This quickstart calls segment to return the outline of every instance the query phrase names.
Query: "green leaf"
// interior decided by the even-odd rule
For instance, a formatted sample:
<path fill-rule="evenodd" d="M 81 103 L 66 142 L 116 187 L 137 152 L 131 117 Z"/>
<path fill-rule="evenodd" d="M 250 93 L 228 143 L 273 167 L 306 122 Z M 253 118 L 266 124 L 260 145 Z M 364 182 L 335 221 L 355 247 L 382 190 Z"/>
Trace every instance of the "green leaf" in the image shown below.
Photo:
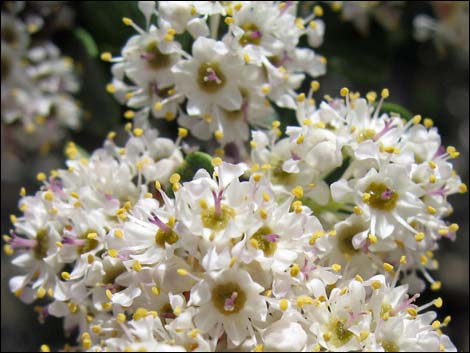
<path fill-rule="evenodd" d="M 393 113 L 397 114 L 402 118 L 407 120 L 407 121 L 411 119 L 414 115 L 408 110 L 402 106 L 398 104 L 389 102 L 383 102 L 382 109 L 381 107 L 381 112 L 384 112 L 389 114 Z"/>
<path fill-rule="evenodd" d="M 83 46 L 90 57 L 97 57 L 97 56 L 99 52 L 98 48 L 93 38 L 88 31 L 87 31 L 83 28 L 79 28 L 74 31 L 74 33 L 75 37 L 80 41 Z"/>

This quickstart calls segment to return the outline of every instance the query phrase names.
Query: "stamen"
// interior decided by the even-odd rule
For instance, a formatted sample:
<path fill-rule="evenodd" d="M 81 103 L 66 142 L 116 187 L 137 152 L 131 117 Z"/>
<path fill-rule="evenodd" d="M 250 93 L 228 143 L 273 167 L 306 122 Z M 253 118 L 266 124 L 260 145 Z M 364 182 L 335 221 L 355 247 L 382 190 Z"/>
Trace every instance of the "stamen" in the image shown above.
<path fill-rule="evenodd" d="M 155 213 L 151 212 L 152 218 L 148 218 L 148 219 L 151 223 L 156 225 L 164 232 L 171 232 L 172 229 L 166 224 L 160 220 L 158 216 Z"/>
<path fill-rule="evenodd" d="M 278 234 L 267 234 L 269 235 L 264 235 L 264 238 L 268 241 L 274 243 L 278 242 L 280 237 Z"/>
<path fill-rule="evenodd" d="M 62 240 L 62 242 L 63 244 L 79 246 L 83 246 L 85 243 L 85 239 L 81 239 L 73 238 L 69 236 L 64 236 Z"/>
<path fill-rule="evenodd" d="M 235 309 L 235 300 L 237 299 L 238 295 L 238 293 L 237 292 L 233 292 L 231 296 L 231 297 L 226 299 L 224 305 L 224 310 L 227 311 L 231 312 L 232 311 Z"/>
<path fill-rule="evenodd" d="M 13 237 L 9 244 L 12 249 L 23 248 L 29 249 L 33 248 L 37 246 L 37 240 L 31 239 L 27 239 L 20 237 L 14 232 L 11 233 Z"/>
<path fill-rule="evenodd" d="M 204 76 L 203 80 L 206 82 L 216 82 L 217 84 L 221 84 L 222 82 L 222 81 L 217 75 L 214 69 L 210 67 L 209 66 L 206 70 L 207 74 Z"/>

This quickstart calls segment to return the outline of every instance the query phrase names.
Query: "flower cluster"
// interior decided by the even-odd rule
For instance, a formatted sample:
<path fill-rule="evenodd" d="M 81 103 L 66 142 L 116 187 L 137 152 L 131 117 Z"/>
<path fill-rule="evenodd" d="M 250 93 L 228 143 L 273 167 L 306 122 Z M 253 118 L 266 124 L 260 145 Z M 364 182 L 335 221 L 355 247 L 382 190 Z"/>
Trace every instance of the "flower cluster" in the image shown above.
<path fill-rule="evenodd" d="M 313 13 L 305 18 L 296 18 L 297 6 L 294 2 L 255 2 L 245 1 L 233 3 L 197 1 L 191 2 L 159 1 L 157 9 L 154 1 L 139 1 L 139 8 L 146 18 L 146 26 L 142 28 L 129 18 L 123 18 L 124 24 L 133 27 L 138 33 L 127 41 L 120 57 L 112 57 L 110 53 L 102 53 L 102 60 L 115 62 L 112 68 L 114 78 L 107 88 L 122 103 L 133 109 L 126 112 L 125 116 L 136 121 L 138 127 L 146 126 L 148 114 L 171 121 L 178 117 L 179 124 L 188 128 L 195 137 L 205 140 L 215 137 L 221 144 L 249 139 L 249 126 L 266 126 L 269 116 L 273 114 L 272 104 L 287 108 L 295 108 L 295 90 L 299 88 L 306 74 L 316 77 L 325 73 L 326 59 L 316 54 L 312 49 L 299 47 L 300 36 L 307 35 L 309 44 L 316 47 L 323 43 L 324 25 L 320 18 L 324 12 L 319 6 L 315 7 Z M 190 53 L 184 49 L 189 45 Z M 151 20 L 156 16 L 156 24 Z"/>
<path fill-rule="evenodd" d="M 68 169 L 38 175 L 44 186 L 33 196 L 23 196 L 20 202 L 21 217 L 11 216 L 14 228 L 6 238 L 5 253 L 21 253 L 12 261 L 27 273 L 10 279 L 11 290 L 26 303 L 47 297 L 49 303 L 37 308 L 42 320 L 50 315 L 65 318 L 65 330 L 70 333 L 78 327 L 81 349 L 95 351 L 109 350 L 206 351 L 235 350 L 394 351 L 411 349 L 452 351 L 456 349 L 441 329 L 450 322 L 450 316 L 440 323 L 433 312 L 423 312 L 431 306 L 442 307 L 441 297 L 421 306 L 415 303 L 425 286 L 416 274 L 422 274 L 436 291 L 441 284 L 428 273 L 438 265 L 432 254 L 440 237 L 453 238 L 458 227 L 441 219 L 451 210 L 446 196 L 466 190 L 448 160 L 459 155 L 452 146 L 444 150 L 432 121 L 415 115 L 408 123 L 395 114 L 379 113 L 388 91 L 383 89 L 379 103 L 375 104 L 377 94 L 369 92 L 366 98 L 342 88 L 341 97 L 324 102 L 317 107 L 311 97 L 317 85 L 313 84 L 309 94 L 296 97 L 296 110 L 300 126 L 287 126 L 285 138 L 279 139 L 279 125 L 275 122 L 271 131 L 253 131 L 251 159 L 247 163 L 230 164 L 214 157 L 210 167 L 197 169 L 189 176 L 180 168 L 186 164 L 179 144 L 188 131 L 181 129 L 176 144 L 151 129 L 134 128 L 124 149 L 115 145 L 112 132 L 102 148 L 87 158 L 72 144 L 68 146 Z M 339 169 L 343 174 L 330 180 L 330 175 Z"/>
<path fill-rule="evenodd" d="M 469 25 L 469 6 L 468 2 L 451 2 L 433 1 L 432 4 L 436 18 L 423 14 L 416 16 L 414 20 L 415 34 L 416 41 L 425 41 L 432 38 L 437 48 L 441 53 L 446 51 L 448 47 L 460 49 L 464 54 L 467 61 L 469 54 L 469 32 L 466 30 Z"/>
<path fill-rule="evenodd" d="M 10 6 L 10 12 L 4 11 L 1 15 L 1 45 L 2 89 L 1 97 L 2 141 L 8 141 L 7 147 L 15 146 L 33 150 L 40 148 L 44 151 L 48 150 L 51 145 L 60 141 L 68 129 L 76 129 L 80 126 L 81 110 L 71 94 L 78 92 L 79 86 L 72 58 L 62 56 L 59 49 L 53 43 L 48 42 L 36 44 L 35 35 L 45 23 L 38 15 L 27 16 L 24 20 L 19 17 L 19 13 L 23 8 L 24 2 L 19 2 Z"/>

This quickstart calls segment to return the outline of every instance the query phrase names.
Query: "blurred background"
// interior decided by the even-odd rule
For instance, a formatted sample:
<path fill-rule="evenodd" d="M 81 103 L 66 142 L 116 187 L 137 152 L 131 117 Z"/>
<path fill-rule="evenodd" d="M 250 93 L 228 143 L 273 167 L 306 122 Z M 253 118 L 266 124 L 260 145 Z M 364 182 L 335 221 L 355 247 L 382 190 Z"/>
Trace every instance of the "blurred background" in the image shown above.
<path fill-rule="evenodd" d="M 335 2 L 318 2 L 324 9 L 326 28 L 324 43 L 317 51 L 328 59 L 327 75 L 319 78 L 322 87 L 316 97 L 318 101 L 324 94 L 337 95 L 342 86 L 363 93 L 388 87 L 391 93 L 389 101 L 404 107 L 413 114 L 420 114 L 433 119 L 440 132 L 444 145 L 454 145 L 462 155 L 452 162 L 464 181 L 469 184 L 469 111 L 468 2 L 431 2 L 417 1 L 383 2 L 377 1 Z M 54 9 L 58 22 L 50 22 L 51 31 L 46 32 L 65 54 L 72 57 L 80 73 L 82 87 L 78 96 L 85 114 L 83 129 L 68 137 L 89 152 L 101 145 L 107 132 L 124 124 L 123 110 L 104 89 L 110 78 L 110 65 L 99 60 L 99 53 L 107 51 L 117 55 L 126 41 L 133 33 L 132 29 L 122 25 L 122 17 L 129 17 L 143 24 L 143 16 L 138 12 L 136 2 L 124 1 L 85 1 L 73 2 L 47 1 Z M 452 316 L 452 323 L 445 330 L 460 351 L 469 351 L 469 193 L 452 196 L 451 202 L 455 210 L 448 220 L 461 226 L 455 242 L 443 239 L 437 257 L 440 262 L 440 269 L 432 275 L 444 283 L 439 294 L 445 302 L 438 315 L 441 322 L 447 314 Z M 67 341 L 62 332 L 61 320 L 48 317 L 46 325 L 41 325 L 32 305 L 27 307 L 8 291 L 8 280 L 18 272 L 8 263 L 12 260 L 2 252 L 1 261 L 1 351 L 35 351 L 45 342 L 57 349 Z M 1 232 L 6 235 L 10 228 L 9 215 L 17 212 L 18 192 L 23 185 L 31 193 L 40 186 L 34 178 L 38 172 L 63 167 L 64 157 L 61 148 L 53 148 L 49 154 L 36 157 L 35 150 L 22 159 L 6 148 L 2 140 L 1 191 Z M 428 33 L 425 25 L 419 33 L 413 25 L 418 15 L 427 15 L 421 23 L 427 24 L 426 19 L 434 20 L 434 32 Z M 163 135 L 173 135 L 176 127 L 165 123 L 159 127 Z M 436 297 L 436 292 L 424 292 L 419 302 L 424 303 Z M 301 2 L 298 11 L 306 13 L 311 10 L 311 2 Z M 39 2 L 28 1 L 26 6 L 37 7 Z M 293 115 L 284 117 L 288 122 Z M 6 2 L 2 2 L 2 12 Z"/>

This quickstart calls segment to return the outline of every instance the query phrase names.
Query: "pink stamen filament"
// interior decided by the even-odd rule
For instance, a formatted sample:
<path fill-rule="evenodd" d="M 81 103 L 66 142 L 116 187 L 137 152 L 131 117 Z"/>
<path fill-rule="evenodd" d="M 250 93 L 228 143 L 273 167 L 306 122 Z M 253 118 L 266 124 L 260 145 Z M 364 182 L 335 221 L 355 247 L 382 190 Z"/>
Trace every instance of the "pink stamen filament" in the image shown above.
<path fill-rule="evenodd" d="M 393 310 L 392 309 L 392 314 L 395 315 L 404 310 L 410 307 L 415 307 L 417 306 L 411 304 L 418 299 L 420 295 L 421 294 L 416 294 L 410 298 L 405 300 L 398 306 Z"/>
<path fill-rule="evenodd" d="M 233 311 L 235 308 L 235 300 L 237 299 L 238 295 L 238 293 L 237 292 L 233 292 L 231 296 L 231 297 L 226 299 L 224 305 L 224 310 L 227 311 Z"/>
<path fill-rule="evenodd" d="M 315 270 L 316 268 L 316 266 L 312 265 L 313 266 L 308 266 L 308 262 L 306 258 L 304 261 L 304 263 L 301 269 L 301 273 L 304 275 L 306 280 L 310 279 L 309 278 L 309 274 L 310 272 Z"/>
<path fill-rule="evenodd" d="M 215 69 L 209 68 L 206 69 L 207 74 L 204 77 L 204 81 L 206 82 L 210 81 L 211 82 L 216 82 L 217 84 L 221 84 L 222 82 L 220 78 L 219 78 L 214 70 Z"/>
<path fill-rule="evenodd" d="M 374 141 L 377 141 L 383 136 L 391 130 L 397 127 L 394 125 L 392 125 L 394 120 L 390 119 L 386 121 L 385 124 L 384 128 L 378 133 L 373 137 Z"/>
<path fill-rule="evenodd" d="M 262 35 L 260 31 L 252 31 L 250 34 L 251 38 L 253 39 L 257 39 L 261 37 Z"/>
<path fill-rule="evenodd" d="M 62 240 L 62 243 L 68 245 L 83 246 L 85 243 L 85 239 L 81 239 L 73 238 L 68 236 L 64 236 Z"/>
<path fill-rule="evenodd" d="M 274 233 L 272 234 L 264 235 L 264 238 L 268 241 L 274 243 L 278 242 L 280 237 L 278 234 L 274 234 Z"/>
<path fill-rule="evenodd" d="M 149 61 L 155 59 L 155 54 L 150 52 L 144 52 L 146 53 L 142 53 L 140 57 L 144 60 Z"/>
<path fill-rule="evenodd" d="M 438 189 L 433 190 L 429 190 L 428 189 L 427 194 L 431 196 L 436 195 L 444 197 L 448 190 L 445 189 L 445 186 L 443 186 Z"/>
<path fill-rule="evenodd" d="M 10 241 L 10 245 L 12 249 L 23 248 L 29 248 L 27 249 L 33 248 L 37 245 L 37 241 L 33 239 L 26 239 L 18 236 L 14 233 L 12 233 L 13 237 L 14 238 Z"/>
<path fill-rule="evenodd" d="M 158 218 L 158 217 L 155 213 L 151 213 L 152 217 L 153 218 L 148 218 L 148 219 L 151 223 L 156 225 L 164 232 L 171 232 L 172 229 Z"/>
<path fill-rule="evenodd" d="M 291 157 L 294 161 L 298 161 L 301 160 L 301 157 L 294 152 L 291 151 Z"/>
<path fill-rule="evenodd" d="M 432 160 L 433 160 L 442 156 L 446 154 L 446 152 L 445 148 L 441 145 L 442 146 L 439 146 L 438 150 L 437 150 L 432 158 Z"/>
<path fill-rule="evenodd" d="M 381 198 L 387 200 L 391 198 L 393 194 L 393 191 L 391 189 L 387 188 L 386 191 L 385 191 L 381 194 Z"/>
<path fill-rule="evenodd" d="M 215 214 L 218 216 L 220 216 L 222 212 L 221 202 L 223 197 L 223 190 L 221 190 L 217 193 L 213 191 L 212 190 L 213 199 L 214 197 L 214 202 Z"/>

